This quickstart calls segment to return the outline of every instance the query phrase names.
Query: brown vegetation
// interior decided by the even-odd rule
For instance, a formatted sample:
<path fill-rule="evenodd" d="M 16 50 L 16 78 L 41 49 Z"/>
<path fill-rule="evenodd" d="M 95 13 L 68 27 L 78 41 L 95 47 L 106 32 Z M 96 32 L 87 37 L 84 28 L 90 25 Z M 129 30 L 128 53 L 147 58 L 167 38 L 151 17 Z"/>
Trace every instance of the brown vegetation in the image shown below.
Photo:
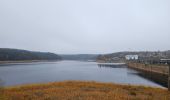
<path fill-rule="evenodd" d="M 169 92 L 165 89 L 148 87 L 140 86 L 121 85 L 110 83 L 103 83 L 91 82 L 71 81 L 65 81 L 63 82 L 57 82 L 45 84 L 41 84 L 27 85 L 23 86 L 11 87 L 5 88 L 3 92 L 4 100 L 170 100 L 170 92 Z"/>

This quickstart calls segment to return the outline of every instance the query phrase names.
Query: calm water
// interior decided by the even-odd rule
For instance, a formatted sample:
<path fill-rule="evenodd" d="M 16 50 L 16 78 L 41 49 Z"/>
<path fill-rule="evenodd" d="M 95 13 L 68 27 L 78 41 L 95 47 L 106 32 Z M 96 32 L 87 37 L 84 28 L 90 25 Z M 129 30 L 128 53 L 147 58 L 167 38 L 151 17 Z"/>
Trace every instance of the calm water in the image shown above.
<path fill-rule="evenodd" d="M 94 62 L 88 62 L 70 61 L 59 61 L 61 62 L 57 62 L 37 63 L 22 64 L 16 65 L 1 65 L 0 68 L 0 78 L 6 86 L 11 85 L 26 84 L 31 83 L 50 82 L 56 81 L 71 80 L 90 80 L 102 82 L 109 82 L 131 84 L 135 84 L 151 86 L 156 86 L 161 87 L 161 86 L 153 82 L 138 76 L 136 71 L 126 68 L 116 68 L 104 67 L 100 67 Z"/>

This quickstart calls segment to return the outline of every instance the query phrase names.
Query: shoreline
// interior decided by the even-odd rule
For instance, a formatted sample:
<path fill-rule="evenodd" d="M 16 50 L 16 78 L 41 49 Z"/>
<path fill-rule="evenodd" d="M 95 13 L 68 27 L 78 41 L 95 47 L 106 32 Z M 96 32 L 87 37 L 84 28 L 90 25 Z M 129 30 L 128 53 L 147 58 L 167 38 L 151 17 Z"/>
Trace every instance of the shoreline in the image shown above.
<path fill-rule="evenodd" d="M 9 64 L 22 64 L 28 63 L 32 63 L 36 62 L 34 63 L 39 62 L 53 62 L 62 61 L 60 60 L 22 60 L 18 61 L 0 61 L 0 65 L 2 65 L 6 64 L 4 65 Z"/>
<path fill-rule="evenodd" d="M 12 88 L 19 87 L 37 85 L 44 85 L 53 83 L 68 82 L 92 82 L 106 84 L 112 84 L 116 85 L 129 86 L 139 87 L 140 86 L 150 88 L 151 88 L 165 89 L 165 90 L 168 88 L 161 86 L 152 86 L 141 84 L 135 84 L 123 83 L 109 82 L 96 81 L 94 80 L 95 81 L 91 80 L 64 80 L 62 81 L 58 81 L 44 82 L 26 83 L 21 84 L 9 85 L 5 85 L 7 86 L 3 85 L 4 88 Z"/>

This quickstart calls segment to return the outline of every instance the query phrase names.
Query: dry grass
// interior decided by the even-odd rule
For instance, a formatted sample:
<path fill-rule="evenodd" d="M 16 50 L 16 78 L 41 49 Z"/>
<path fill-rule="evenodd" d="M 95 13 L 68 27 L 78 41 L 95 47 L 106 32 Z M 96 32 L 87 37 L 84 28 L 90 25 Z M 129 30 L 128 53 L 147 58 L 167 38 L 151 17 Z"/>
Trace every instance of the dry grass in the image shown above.
<path fill-rule="evenodd" d="M 25 86 L 9 87 L 4 89 L 3 91 L 3 95 L 2 95 L 4 100 L 170 100 L 170 91 L 169 93 L 166 89 L 147 87 L 141 86 L 137 86 L 121 85 L 110 83 L 103 83 L 91 82 L 71 81 L 65 81 L 63 82 L 57 82 L 45 84 L 23 85 Z"/>

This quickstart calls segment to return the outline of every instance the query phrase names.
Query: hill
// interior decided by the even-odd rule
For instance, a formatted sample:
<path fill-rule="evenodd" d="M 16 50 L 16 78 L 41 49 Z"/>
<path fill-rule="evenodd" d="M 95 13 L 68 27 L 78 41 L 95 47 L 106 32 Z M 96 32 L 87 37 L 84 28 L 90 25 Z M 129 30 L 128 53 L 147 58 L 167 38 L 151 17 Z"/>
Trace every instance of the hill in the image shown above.
<path fill-rule="evenodd" d="M 110 62 L 115 61 L 123 61 L 125 60 L 125 56 L 128 55 L 138 55 L 139 59 L 139 60 L 146 61 L 153 60 L 151 61 L 155 60 L 153 61 L 159 61 L 161 59 L 169 59 L 170 57 L 170 50 L 166 51 L 144 51 L 134 52 L 136 51 L 132 52 L 128 51 L 124 52 L 119 52 L 108 54 L 98 56 L 97 60 L 100 61 L 112 61 Z"/>
<path fill-rule="evenodd" d="M 28 60 L 59 60 L 62 58 L 58 55 L 53 53 L 47 52 L 38 52 L 23 50 L 17 49 L 1 48 L 0 49 L 0 61 L 13 61 Z"/>

